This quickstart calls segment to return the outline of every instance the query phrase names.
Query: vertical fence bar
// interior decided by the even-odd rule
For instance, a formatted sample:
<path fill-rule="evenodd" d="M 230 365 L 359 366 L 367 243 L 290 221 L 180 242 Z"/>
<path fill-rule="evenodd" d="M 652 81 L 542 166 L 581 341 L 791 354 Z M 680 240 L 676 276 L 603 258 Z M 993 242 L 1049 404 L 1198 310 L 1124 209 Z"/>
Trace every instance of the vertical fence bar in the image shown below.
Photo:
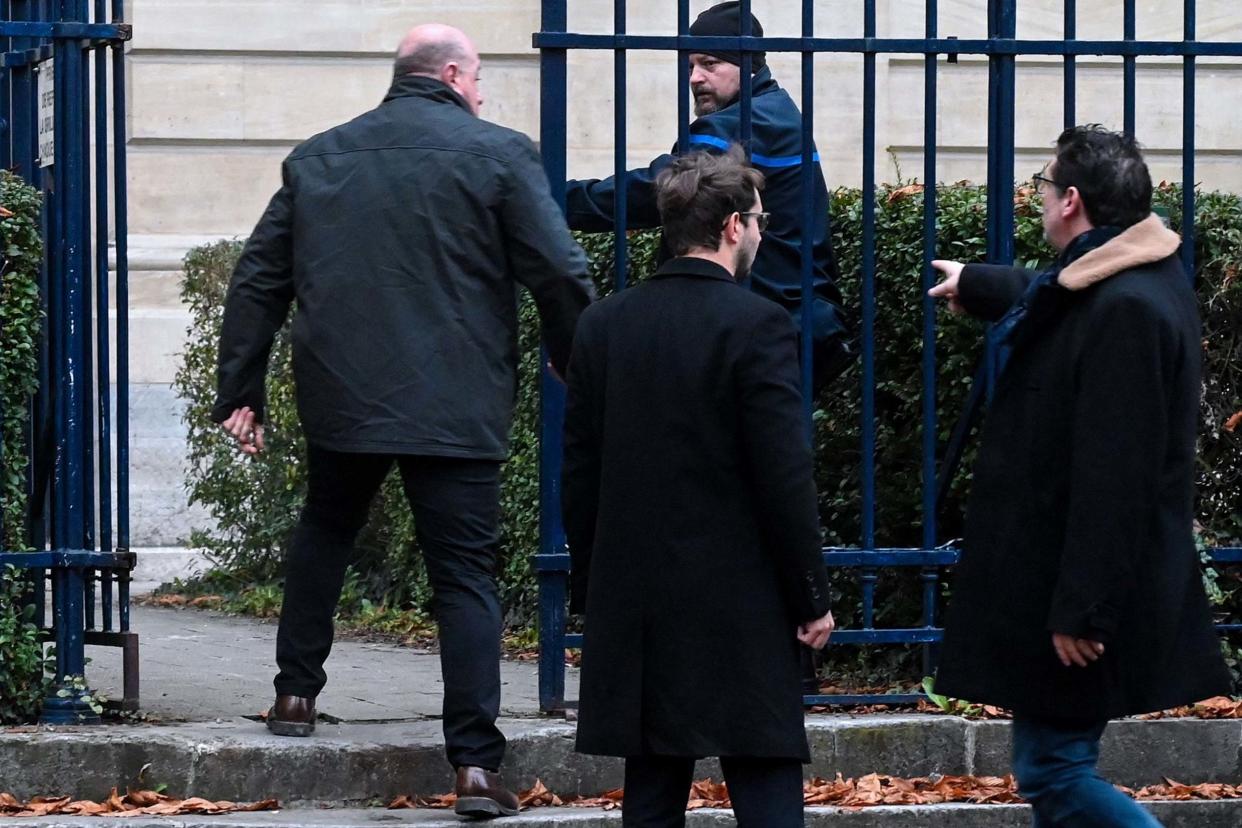
<path fill-rule="evenodd" d="M 1195 163 L 1196 65 L 1195 56 L 1186 55 L 1183 64 L 1183 146 L 1182 150 L 1183 184 L 1182 258 L 1184 267 L 1193 284 L 1196 277 L 1195 262 Z M 1196 40 L 1196 0 L 1184 0 L 1184 41 Z"/>
<path fill-rule="evenodd" d="M 13 123 L 12 78 L 16 67 L 5 69 L 5 76 L 0 83 L 0 162 L 5 170 L 13 167 L 12 147 Z M 0 20 L 14 20 L 10 0 L 4 0 L 0 5 Z M 0 39 L 5 53 L 13 51 L 13 38 L 5 37 Z M 3 523 L 0 517 L 0 538 L 3 538 Z M 2 458 L 0 458 L 0 473 L 4 472 Z"/>
<path fill-rule="evenodd" d="M 801 57 L 801 153 L 800 184 L 802 227 L 800 259 L 801 293 L 800 318 L 800 357 L 804 420 L 808 440 L 813 440 L 813 409 L 814 405 L 813 382 L 814 371 L 813 341 L 814 261 L 815 215 L 814 88 L 814 53 L 805 42 Z M 809 39 L 814 38 L 814 0 L 802 0 L 802 38 Z"/>
<path fill-rule="evenodd" d="M 81 286 L 79 296 L 79 317 L 81 321 L 79 354 L 81 391 L 80 426 L 82 437 L 82 473 L 84 494 L 82 507 L 83 541 L 81 549 L 93 549 L 95 545 L 96 492 L 94 436 L 95 410 L 94 355 L 93 339 L 94 313 L 92 242 L 92 164 L 90 123 L 93 115 L 92 108 L 90 51 L 78 40 L 74 44 L 80 55 L 80 76 L 79 87 L 81 120 L 80 124 L 81 182 L 81 201 L 78 208 L 81 237 Z M 77 0 L 76 19 L 86 22 L 90 20 L 88 0 Z"/>
<path fill-rule="evenodd" d="M 988 199 L 988 249 L 990 262 L 1008 264 L 1014 260 L 1014 208 L 1012 194 L 1014 181 L 1016 63 L 1014 55 L 991 55 L 990 60 L 989 106 L 990 122 Z M 989 37 L 995 39 L 1013 39 L 1016 35 L 1016 0 L 989 0 Z"/>
<path fill-rule="evenodd" d="M 688 62 L 690 52 L 680 49 L 677 56 L 678 134 L 678 154 L 686 154 L 689 150 L 690 96 L 689 82 L 690 74 Z M 689 0 L 678 0 L 677 27 L 679 38 L 688 37 L 690 23 Z"/>
<path fill-rule="evenodd" d="M 63 270 L 65 350 L 61 362 L 64 368 L 63 409 L 66 497 L 65 533 L 59 541 L 61 548 L 82 549 L 85 545 L 86 470 L 82 467 L 85 449 L 82 417 L 85 390 L 83 342 L 89 327 L 83 313 L 84 252 L 81 243 L 85 237 L 81 205 L 86 196 L 83 186 L 85 161 L 79 150 L 83 144 L 85 113 L 82 106 L 84 55 L 76 42 L 59 38 L 56 44 L 56 102 L 64 105 L 63 132 L 57 134 L 57 155 L 64 168 L 58 178 L 63 186 L 58 195 L 65 221 L 60 239 L 64 253 Z M 72 11 L 76 12 L 80 2 L 73 0 Z M 72 20 L 81 20 L 75 13 Z"/>
<path fill-rule="evenodd" d="M 936 330 L 936 302 L 927 294 L 937 279 L 931 262 L 936 256 L 938 76 L 938 54 L 930 53 L 925 56 L 924 69 L 925 98 L 924 107 L 924 197 L 922 291 L 923 301 L 922 390 L 923 548 L 930 550 L 937 545 L 937 478 L 936 455 L 937 445 Z M 929 566 L 920 573 L 923 589 L 923 627 L 933 627 L 936 622 L 936 596 L 939 570 Z M 938 0 L 926 0 L 925 36 L 930 39 L 938 38 Z M 934 669 L 935 653 L 931 644 L 923 647 L 924 675 L 931 675 Z"/>
<path fill-rule="evenodd" d="M 99 546 L 102 551 L 112 551 L 112 506 L 110 348 L 108 232 L 108 108 L 107 104 L 108 58 L 106 47 L 95 49 L 95 142 L 96 162 L 95 199 L 96 239 L 95 248 L 96 288 L 97 382 L 99 521 Z M 104 23 L 107 12 L 105 0 L 95 0 L 95 22 Z M 108 580 L 104 585 L 104 593 L 110 598 Z"/>
<path fill-rule="evenodd" d="M 1135 55 L 1124 55 L 1123 59 L 1124 91 L 1123 89 L 1124 129 L 1125 133 L 1132 137 L 1136 134 L 1136 81 L 1137 59 Z M 1125 0 L 1124 7 L 1124 41 L 1133 42 L 1136 38 L 1136 15 L 1135 0 Z"/>
<path fill-rule="evenodd" d="M 51 430 L 55 420 L 58 376 L 52 368 L 57 348 L 51 325 L 54 299 L 53 286 L 54 263 L 58 258 L 57 247 L 46 240 L 55 239 L 55 212 L 48 200 L 44 198 L 39 218 L 41 236 L 44 240 L 44 257 L 40 264 L 39 289 L 45 305 L 38 346 L 39 386 L 31 406 L 30 446 L 31 470 L 29 484 L 30 502 L 37 505 L 38 520 L 31 519 L 30 542 L 35 549 L 44 549 L 54 533 L 49 510 L 55 501 L 55 451 Z M 38 140 L 38 115 L 39 109 L 37 76 L 33 69 L 30 78 L 30 122 L 28 130 L 29 148 L 25 179 L 34 187 L 43 191 L 54 182 L 52 171 L 40 167 L 40 150 Z M 41 0 L 33 0 L 26 5 L 27 20 L 38 21 L 43 20 L 45 3 Z M 40 40 L 32 38 L 24 42 L 28 49 L 41 45 Z M 47 589 L 38 593 L 43 600 L 39 617 L 46 608 Z"/>
<path fill-rule="evenodd" d="M 1064 107 L 1063 126 L 1068 129 L 1076 124 L 1076 55 L 1066 55 L 1064 59 L 1063 80 L 1063 101 Z M 1077 21 L 1077 0 L 1064 0 L 1064 40 L 1068 42 L 1076 39 Z"/>
<path fill-rule="evenodd" d="M 113 138 L 113 160 L 114 202 L 116 342 L 116 491 L 117 519 L 116 545 L 119 551 L 128 551 L 130 546 L 129 507 L 129 386 L 128 248 L 126 132 L 126 79 L 123 42 L 112 46 Z M 115 23 L 124 20 L 124 0 L 113 0 L 112 13 Z M 121 612 L 128 614 L 128 598 L 122 600 Z"/>
<path fill-rule="evenodd" d="M 614 264 L 616 290 L 623 290 L 627 284 L 627 228 L 627 52 L 621 47 L 626 31 L 626 0 L 614 0 L 614 34 L 618 42 L 618 47 L 614 49 Z"/>
<path fill-rule="evenodd" d="M 875 51 L 866 51 L 863 56 L 864 80 L 863 110 L 862 229 L 862 408 L 861 486 L 862 496 L 862 549 L 874 550 L 876 545 L 875 528 L 876 506 L 875 464 L 876 446 L 875 400 L 876 388 L 874 339 L 876 324 L 875 220 L 876 56 Z M 861 574 L 863 628 L 871 628 L 874 624 L 874 602 L 877 572 L 874 568 L 864 568 Z M 864 37 L 876 37 L 876 0 L 864 0 Z"/>
<path fill-rule="evenodd" d="M 560 472 L 565 395 L 563 387 L 545 369 L 541 374 L 540 510 L 540 553 L 544 555 L 561 554 L 565 549 L 565 538 L 560 509 Z M 567 50 L 541 48 L 541 153 L 553 196 L 563 208 L 565 203 L 567 108 Z M 539 580 L 540 602 L 539 626 L 540 644 L 539 669 L 541 711 L 548 712 L 564 709 L 564 652 L 568 575 L 562 571 L 541 572 Z M 542 0 L 542 28 L 544 32 L 567 32 L 567 0 Z M 546 354 L 541 354 L 541 365 L 546 364 Z"/>
<path fill-rule="evenodd" d="M 749 51 L 741 51 L 739 104 L 741 112 L 740 140 L 748 159 L 751 153 L 753 122 L 752 102 L 753 84 L 753 54 Z M 753 33 L 751 10 L 751 0 L 740 0 L 740 36 L 749 38 Z"/>

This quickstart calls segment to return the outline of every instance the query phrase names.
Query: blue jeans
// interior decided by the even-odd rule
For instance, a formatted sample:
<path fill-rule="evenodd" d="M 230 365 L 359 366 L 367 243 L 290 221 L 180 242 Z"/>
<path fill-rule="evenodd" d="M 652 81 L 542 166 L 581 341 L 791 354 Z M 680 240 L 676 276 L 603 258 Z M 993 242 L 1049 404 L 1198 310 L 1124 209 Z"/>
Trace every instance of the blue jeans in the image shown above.
<path fill-rule="evenodd" d="M 1107 722 L 1087 724 L 1015 716 L 1013 731 L 1013 766 L 1021 794 L 1033 806 L 1033 828 L 1160 828 L 1160 823 L 1148 812 L 1097 774 L 1096 767 L 1099 755 L 1099 743 Z"/>

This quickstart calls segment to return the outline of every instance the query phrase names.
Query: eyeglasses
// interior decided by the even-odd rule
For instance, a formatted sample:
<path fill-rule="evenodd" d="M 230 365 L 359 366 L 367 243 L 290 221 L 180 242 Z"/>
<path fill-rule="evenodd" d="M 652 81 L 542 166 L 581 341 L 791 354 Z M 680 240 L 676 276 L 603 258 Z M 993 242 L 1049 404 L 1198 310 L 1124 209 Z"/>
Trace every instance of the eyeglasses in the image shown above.
<path fill-rule="evenodd" d="M 1042 170 L 1032 176 L 1033 187 L 1038 194 L 1043 195 L 1044 191 L 1043 185 L 1051 185 L 1059 190 L 1063 190 L 1064 186 L 1059 182 L 1044 175 Z"/>
<path fill-rule="evenodd" d="M 756 217 L 757 221 L 757 225 L 760 232 L 765 232 L 769 224 L 771 214 L 768 212 L 741 212 L 738 214 L 744 218 L 749 217 Z"/>

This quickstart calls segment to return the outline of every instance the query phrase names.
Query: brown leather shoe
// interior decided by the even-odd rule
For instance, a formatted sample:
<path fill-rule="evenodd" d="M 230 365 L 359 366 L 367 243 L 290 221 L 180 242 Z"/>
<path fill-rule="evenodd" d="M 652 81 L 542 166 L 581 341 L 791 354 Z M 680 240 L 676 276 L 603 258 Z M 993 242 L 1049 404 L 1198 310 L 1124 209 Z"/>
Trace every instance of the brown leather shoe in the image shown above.
<path fill-rule="evenodd" d="M 455 814 L 477 818 L 490 818 L 515 815 L 519 812 L 519 801 L 516 795 L 503 787 L 498 773 L 490 772 L 478 767 L 464 766 L 458 768 L 455 790 L 456 797 Z"/>
<path fill-rule="evenodd" d="M 266 723 L 268 730 L 277 735 L 301 737 L 309 736 L 314 732 L 316 718 L 315 699 L 290 695 L 278 695 L 275 702 L 267 714 Z"/>

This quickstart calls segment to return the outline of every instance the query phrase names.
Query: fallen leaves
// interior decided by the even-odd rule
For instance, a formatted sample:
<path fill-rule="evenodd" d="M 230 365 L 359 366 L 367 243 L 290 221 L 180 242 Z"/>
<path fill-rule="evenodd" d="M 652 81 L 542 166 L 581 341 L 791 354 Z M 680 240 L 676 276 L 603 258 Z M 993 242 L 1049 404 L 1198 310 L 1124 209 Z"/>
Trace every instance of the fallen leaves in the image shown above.
<path fill-rule="evenodd" d="M 1238 411 L 1229 418 L 1224 425 L 1225 431 L 1232 433 L 1235 431 L 1242 422 L 1242 411 Z"/>
<path fill-rule="evenodd" d="M 832 781 L 817 777 L 804 784 L 804 803 L 809 806 L 861 808 L 885 805 L 932 805 L 950 803 L 985 805 L 1023 804 L 1014 776 L 939 776 L 907 778 L 870 774 L 857 779 L 845 779 L 838 773 Z M 1117 786 L 1128 795 L 1139 800 L 1209 800 L 1242 799 L 1242 787 L 1221 783 L 1183 784 L 1166 778 L 1163 783 L 1135 790 Z M 548 789 L 539 779 L 533 787 L 519 794 L 520 808 L 563 807 L 614 809 L 623 806 L 623 789 L 611 790 L 597 797 L 559 796 Z M 693 782 L 687 801 L 687 810 L 707 808 L 732 808 L 726 783 L 706 779 Z M 451 809 L 457 800 L 454 794 L 424 797 L 400 796 L 387 805 L 389 809 Z M 0 813 L 4 813 L 4 795 L 0 795 Z"/>
<path fill-rule="evenodd" d="M 150 596 L 141 600 L 143 604 L 150 606 L 165 607 L 189 607 L 197 609 L 219 609 L 225 604 L 225 598 L 220 595 L 205 595 L 194 597 L 179 593 L 167 593 L 163 594 Z"/>
<path fill-rule="evenodd" d="M 1235 699 L 1223 696 L 1218 696 L 1186 706 L 1144 715 L 1137 718 L 1148 720 L 1172 718 L 1230 719 L 1242 719 L 1242 699 Z"/>
<path fill-rule="evenodd" d="M 226 801 L 212 801 L 197 797 L 177 799 L 149 790 L 129 791 L 122 797 L 115 788 L 103 802 L 87 800 L 74 800 L 70 797 L 35 797 L 24 803 L 9 793 L 0 793 L 0 815 L 16 817 L 43 817 L 57 815 L 90 816 L 171 816 L 197 814 L 204 815 L 279 810 L 278 800 L 269 799 L 254 803 L 242 804 Z"/>
<path fill-rule="evenodd" d="M 882 805 L 927 805 L 953 802 L 980 804 L 1013 804 L 1021 802 L 1013 776 L 997 777 L 945 776 L 909 779 L 873 774 L 857 779 L 844 779 L 839 773 L 834 780 L 814 779 L 807 783 L 804 789 L 804 802 L 809 805 L 829 805 L 843 807 L 864 807 Z"/>
<path fill-rule="evenodd" d="M 1220 783 L 1204 783 L 1196 785 L 1186 785 L 1166 778 L 1163 784 L 1148 786 L 1135 791 L 1123 787 L 1121 790 L 1138 799 L 1153 800 L 1171 800 L 1176 801 L 1242 799 L 1242 787 Z"/>

